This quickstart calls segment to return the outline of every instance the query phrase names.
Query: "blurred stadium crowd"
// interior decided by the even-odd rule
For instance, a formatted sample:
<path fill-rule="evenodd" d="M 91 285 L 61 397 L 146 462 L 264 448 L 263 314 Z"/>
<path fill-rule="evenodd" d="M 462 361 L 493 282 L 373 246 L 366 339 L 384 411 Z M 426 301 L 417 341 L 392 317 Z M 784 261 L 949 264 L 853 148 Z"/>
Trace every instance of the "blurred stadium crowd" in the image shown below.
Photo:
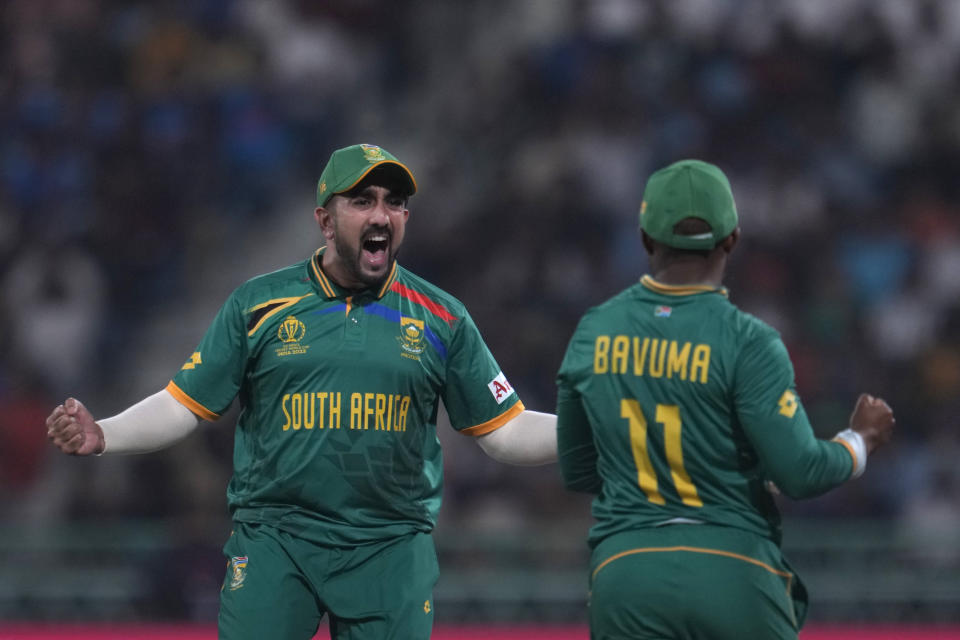
<path fill-rule="evenodd" d="M 783 502 L 785 513 L 826 517 L 879 516 L 921 540 L 960 528 L 960 437 L 960 215 L 956 174 L 960 159 L 960 4 L 951 0 L 528 0 L 391 0 L 165 0 L 8 0 L 0 5 L 0 422 L 0 518 L 41 525 L 94 518 L 180 518 L 218 545 L 228 529 L 223 498 L 233 442 L 229 417 L 163 454 L 79 461 L 55 454 L 44 439 L 43 418 L 69 393 L 104 417 L 163 387 L 189 354 L 230 289 L 251 276 L 304 259 L 320 240 L 311 217 L 315 180 L 332 149 L 359 141 L 383 145 L 411 166 L 420 184 L 400 262 L 463 299 L 527 408 L 552 412 L 555 372 L 580 313 L 638 279 L 646 267 L 636 231 L 641 190 L 649 172 L 680 157 L 699 157 L 721 165 L 731 178 L 744 234 L 727 280 L 732 300 L 780 329 L 795 363 L 799 390 L 819 435 L 828 437 L 844 426 L 858 391 L 883 395 L 896 410 L 899 428 L 895 445 L 873 459 L 865 478 L 826 497 L 803 503 Z M 563 494 L 556 468 L 516 469 L 492 463 L 472 443 L 441 429 L 449 465 L 443 521 L 483 530 L 536 529 L 563 517 L 586 517 L 586 502 Z"/>

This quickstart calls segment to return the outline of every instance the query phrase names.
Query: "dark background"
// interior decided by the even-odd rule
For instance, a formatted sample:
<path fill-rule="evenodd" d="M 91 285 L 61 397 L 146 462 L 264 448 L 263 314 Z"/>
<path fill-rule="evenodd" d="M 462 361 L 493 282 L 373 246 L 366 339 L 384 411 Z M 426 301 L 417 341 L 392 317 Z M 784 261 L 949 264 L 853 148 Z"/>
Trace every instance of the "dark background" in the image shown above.
<path fill-rule="evenodd" d="M 504 371 L 530 410 L 554 411 L 554 373 L 581 312 L 636 281 L 647 267 L 637 236 L 637 213 L 646 176 L 671 161 L 694 156 L 720 165 L 731 179 L 744 233 L 727 281 L 733 301 L 780 329 L 795 364 L 798 388 L 818 435 L 828 438 L 844 426 L 859 391 L 887 397 L 899 420 L 895 444 L 872 457 L 864 478 L 806 503 L 784 500 L 788 552 L 813 592 L 812 620 L 958 621 L 960 555 L 957 457 L 960 392 L 960 232 L 956 172 L 960 164 L 960 4 L 951 0 L 642 0 L 333 1 L 193 0 L 154 2 L 95 0 L 8 0 L 0 5 L 0 532 L 6 541 L 0 576 L 0 614 L 7 619 L 212 620 L 224 565 L 219 550 L 229 531 L 223 490 L 229 477 L 233 416 L 204 427 L 174 448 L 152 455 L 79 460 L 57 454 L 44 440 L 43 418 L 69 394 L 81 398 L 99 418 L 111 415 L 164 386 L 192 351 L 228 292 L 250 277 L 306 258 L 322 240 L 311 215 L 317 178 L 332 149 L 359 142 L 383 145 L 412 168 L 419 185 L 400 262 L 465 301 Z M 563 493 L 555 465 L 533 469 L 502 466 L 441 424 L 448 468 L 438 541 L 444 573 L 437 593 L 438 619 L 583 621 L 588 500 Z"/>

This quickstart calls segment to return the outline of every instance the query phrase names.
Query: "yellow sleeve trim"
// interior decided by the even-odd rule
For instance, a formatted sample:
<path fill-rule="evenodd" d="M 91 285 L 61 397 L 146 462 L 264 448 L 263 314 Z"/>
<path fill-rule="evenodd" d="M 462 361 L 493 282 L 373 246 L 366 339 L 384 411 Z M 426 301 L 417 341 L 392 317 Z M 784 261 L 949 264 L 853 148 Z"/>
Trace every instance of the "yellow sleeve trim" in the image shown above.
<path fill-rule="evenodd" d="M 166 387 L 166 390 L 178 401 L 192 412 L 201 418 L 208 421 L 216 421 L 221 416 L 211 411 L 193 399 L 183 391 L 171 380 Z"/>
<path fill-rule="evenodd" d="M 525 407 L 519 399 L 511 408 L 498 416 L 486 422 L 467 428 L 461 430 L 460 433 L 473 436 L 480 436 L 489 433 L 498 429 L 524 411 Z"/>
<path fill-rule="evenodd" d="M 832 441 L 842 445 L 846 448 L 850 455 L 852 459 L 853 466 L 852 467 L 851 476 L 857 472 L 858 466 L 858 462 L 856 454 L 852 445 L 842 439 L 838 438 L 834 438 Z"/>

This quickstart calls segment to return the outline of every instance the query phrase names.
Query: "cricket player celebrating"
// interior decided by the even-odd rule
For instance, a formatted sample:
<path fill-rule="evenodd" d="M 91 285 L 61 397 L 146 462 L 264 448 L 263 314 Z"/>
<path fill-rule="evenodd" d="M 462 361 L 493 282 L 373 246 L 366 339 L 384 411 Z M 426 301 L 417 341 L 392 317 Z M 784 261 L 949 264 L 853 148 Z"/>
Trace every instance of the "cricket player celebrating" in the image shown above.
<path fill-rule="evenodd" d="M 221 594 L 219 634 L 227 639 L 311 639 L 326 613 L 333 639 L 422 639 L 430 636 L 433 618 L 432 590 L 439 573 L 431 534 L 441 502 L 442 462 L 436 427 L 439 401 L 443 401 L 455 430 L 474 437 L 491 457 L 512 464 L 541 464 L 556 460 L 556 416 L 526 410 L 497 364 L 462 302 L 399 266 L 396 260 L 410 213 L 406 202 L 418 189 L 411 171 L 382 147 L 362 144 L 335 150 L 319 179 L 315 217 L 327 244 L 306 260 L 246 282 L 230 295 L 199 344 L 166 388 L 113 417 L 97 421 L 77 399 L 69 398 L 47 418 L 48 438 L 64 452 L 79 455 L 147 452 L 178 442 L 203 420 L 216 420 L 238 396 L 242 407 L 235 434 L 234 472 L 226 494 L 235 529 L 223 549 L 229 563 Z"/>
<path fill-rule="evenodd" d="M 642 238 L 653 274 L 585 314 L 572 338 L 558 375 L 558 439 L 560 467 L 568 489 L 598 493 L 592 505 L 596 523 L 591 530 L 590 625 L 593 639 L 796 639 L 808 606 L 804 587 L 780 552 L 780 518 L 767 484 L 771 481 L 791 498 L 817 496 L 863 473 L 868 454 L 891 437 L 895 419 L 884 400 L 861 394 L 848 426 L 831 441 L 817 440 L 797 394 L 791 362 L 777 331 L 733 306 L 721 284 L 727 260 L 739 237 L 738 219 L 729 182 L 717 166 L 689 159 L 659 170 L 648 179 L 641 211 Z"/>

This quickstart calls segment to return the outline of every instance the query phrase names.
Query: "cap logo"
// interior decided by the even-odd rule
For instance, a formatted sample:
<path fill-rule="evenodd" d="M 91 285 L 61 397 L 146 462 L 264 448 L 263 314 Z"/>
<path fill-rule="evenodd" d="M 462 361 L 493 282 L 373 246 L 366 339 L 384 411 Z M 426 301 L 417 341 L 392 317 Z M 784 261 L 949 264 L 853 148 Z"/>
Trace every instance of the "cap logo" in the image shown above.
<path fill-rule="evenodd" d="M 646 212 L 647 206 L 647 201 L 643 199 L 640 210 L 640 214 L 641 216 Z"/>
<path fill-rule="evenodd" d="M 373 145 L 361 144 L 360 147 L 366 159 L 370 164 L 386 160 L 385 156 L 384 156 L 380 147 Z"/>
<path fill-rule="evenodd" d="M 323 183 L 322 181 L 319 187 L 319 193 L 322 194 L 326 192 L 327 186 L 325 180 Z"/>

